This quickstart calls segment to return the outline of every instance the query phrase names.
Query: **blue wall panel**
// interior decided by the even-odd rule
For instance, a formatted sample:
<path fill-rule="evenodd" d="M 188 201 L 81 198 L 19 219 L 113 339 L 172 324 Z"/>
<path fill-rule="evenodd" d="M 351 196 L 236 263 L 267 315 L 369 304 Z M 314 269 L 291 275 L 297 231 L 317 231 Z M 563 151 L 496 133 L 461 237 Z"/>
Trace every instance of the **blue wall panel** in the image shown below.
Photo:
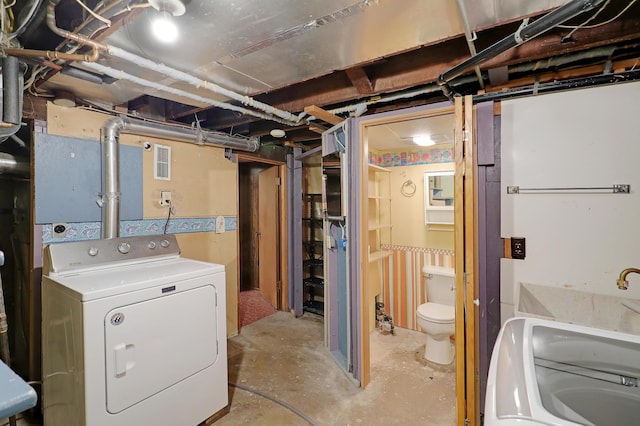
<path fill-rule="evenodd" d="M 100 142 L 45 134 L 36 133 L 35 144 L 35 198 L 36 224 L 60 222 L 89 222 L 101 220 L 101 209 L 96 202 L 101 191 L 101 165 Z M 121 220 L 137 220 L 143 218 L 142 193 L 142 148 L 120 144 Z"/>

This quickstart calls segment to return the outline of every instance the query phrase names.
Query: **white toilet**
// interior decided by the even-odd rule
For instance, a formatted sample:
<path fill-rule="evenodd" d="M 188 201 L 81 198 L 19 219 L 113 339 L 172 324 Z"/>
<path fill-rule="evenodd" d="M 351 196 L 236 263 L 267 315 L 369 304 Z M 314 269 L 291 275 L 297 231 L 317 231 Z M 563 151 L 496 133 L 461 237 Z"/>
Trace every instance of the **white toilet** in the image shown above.
<path fill-rule="evenodd" d="M 450 364 L 453 360 L 455 352 L 449 337 L 455 334 L 455 269 L 428 265 L 423 268 L 427 298 L 427 302 L 419 306 L 417 310 L 417 323 L 426 333 L 426 345 L 424 358 L 432 362 L 445 365 Z"/>

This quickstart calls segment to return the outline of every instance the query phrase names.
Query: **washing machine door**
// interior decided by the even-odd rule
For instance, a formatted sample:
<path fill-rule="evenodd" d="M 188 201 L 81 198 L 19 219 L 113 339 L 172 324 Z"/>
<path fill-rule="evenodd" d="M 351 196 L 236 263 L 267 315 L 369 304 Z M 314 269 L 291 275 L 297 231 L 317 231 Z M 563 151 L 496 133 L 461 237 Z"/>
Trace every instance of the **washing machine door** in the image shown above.
<path fill-rule="evenodd" d="M 109 413 L 116 414 L 194 374 L 214 364 L 217 359 L 216 291 L 214 286 L 206 285 L 185 291 L 112 309 L 104 318 L 106 373 L 106 408 Z"/>

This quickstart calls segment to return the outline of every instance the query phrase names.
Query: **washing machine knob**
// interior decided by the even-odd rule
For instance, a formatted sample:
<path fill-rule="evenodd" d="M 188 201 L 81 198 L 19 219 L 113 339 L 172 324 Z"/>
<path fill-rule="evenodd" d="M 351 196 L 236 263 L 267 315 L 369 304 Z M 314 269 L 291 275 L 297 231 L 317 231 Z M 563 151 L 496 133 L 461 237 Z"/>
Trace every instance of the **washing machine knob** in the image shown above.
<path fill-rule="evenodd" d="M 92 257 L 97 255 L 99 251 L 96 247 L 90 247 L 88 251 L 88 254 Z"/>
<path fill-rule="evenodd" d="M 156 243 L 154 241 L 150 241 L 148 244 L 148 248 L 151 249 L 155 249 L 156 247 Z"/>
<path fill-rule="evenodd" d="M 131 247 L 129 243 L 123 242 L 124 243 L 120 243 L 117 247 L 117 250 L 122 254 L 126 254 L 130 252 Z"/>
<path fill-rule="evenodd" d="M 170 244 L 168 240 L 164 239 L 166 240 L 162 240 L 160 244 L 163 248 L 165 248 L 169 247 Z"/>

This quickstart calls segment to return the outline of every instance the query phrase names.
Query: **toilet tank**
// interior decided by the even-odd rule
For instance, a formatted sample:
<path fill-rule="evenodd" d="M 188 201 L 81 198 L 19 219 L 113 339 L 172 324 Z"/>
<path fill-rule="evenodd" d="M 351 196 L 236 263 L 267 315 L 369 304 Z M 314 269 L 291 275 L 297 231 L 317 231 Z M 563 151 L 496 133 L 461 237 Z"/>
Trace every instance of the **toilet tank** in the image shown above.
<path fill-rule="evenodd" d="M 448 305 L 455 305 L 455 270 L 452 268 L 427 265 L 423 269 L 423 276 L 425 280 L 427 295 L 427 302 L 438 303 Z"/>

